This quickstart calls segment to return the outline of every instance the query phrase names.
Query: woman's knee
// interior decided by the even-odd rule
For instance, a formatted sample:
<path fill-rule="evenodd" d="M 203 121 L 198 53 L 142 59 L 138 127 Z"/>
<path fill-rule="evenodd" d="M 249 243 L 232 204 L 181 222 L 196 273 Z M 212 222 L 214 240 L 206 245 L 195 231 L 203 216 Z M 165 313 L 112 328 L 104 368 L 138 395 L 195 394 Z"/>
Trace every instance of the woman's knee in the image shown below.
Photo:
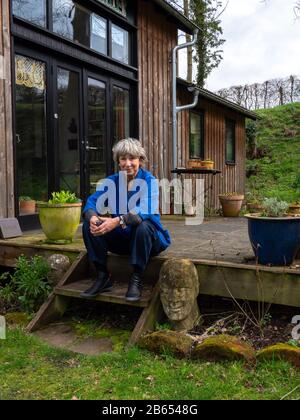
<path fill-rule="evenodd" d="M 83 236 L 84 235 L 85 235 L 89 236 L 90 234 L 90 223 L 88 221 L 84 220 L 82 227 Z"/>
<path fill-rule="evenodd" d="M 148 235 L 152 233 L 154 228 L 150 221 L 144 220 L 146 221 L 143 221 L 138 225 L 136 229 L 136 233 L 143 236 Z"/>

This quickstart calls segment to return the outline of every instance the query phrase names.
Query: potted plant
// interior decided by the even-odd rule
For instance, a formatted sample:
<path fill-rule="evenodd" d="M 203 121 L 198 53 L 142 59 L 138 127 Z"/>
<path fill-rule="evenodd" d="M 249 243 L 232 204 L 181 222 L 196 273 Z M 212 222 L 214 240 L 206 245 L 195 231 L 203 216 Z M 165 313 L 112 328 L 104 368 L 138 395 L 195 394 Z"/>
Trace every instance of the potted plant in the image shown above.
<path fill-rule="evenodd" d="M 214 161 L 210 159 L 206 159 L 202 161 L 201 162 L 201 167 L 204 169 L 213 169 L 214 167 Z"/>
<path fill-rule="evenodd" d="M 244 196 L 245 195 L 234 192 L 230 192 L 232 193 L 228 193 L 219 195 L 219 199 L 222 207 L 222 212 L 224 217 L 238 217 L 241 209 L 244 198 Z"/>
<path fill-rule="evenodd" d="M 247 206 L 247 210 L 251 213 L 256 213 L 262 211 L 263 211 L 262 203 L 263 199 L 262 197 L 255 193 L 249 192 L 247 192 L 246 195 Z"/>
<path fill-rule="evenodd" d="M 52 198 L 47 202 L 38 202 L 37 205 L 39 214 L 39 218 L 43 231 L 47 238 L 47 243 L 58 243 L 63 244 L 72 242 L 80 222 L 81 210 L 82 202 L 75 195 L 75 194 L 68 191 L 62 191 L 58 192 L 52 192 Z"/>
<path fill-rule="evenodd" d="M 34 214 L 36 211 L 36 202 L 35 200 L 28 196 L 20 196 L 19 199 L 19 211 L 21 215 L 30 214 Z"/>
<path fill-rule="evenodd" d="M 202 164 L 201 160 L 197 159 L 192 159 L 188 161 L 188 168 L 192 169 L 196 168 L 197 169 L 201 169 L 201 162 Z"/>
<path fill-rule="evenodd" d="M 297 201 L 289 205 L 288 214 L 291 215 L 296 215 L 300 216 L 300 200 L 297 200 Z"/>
<path fill-rule="evenodd" d="M 292 217 L 287 214 L 289 204 L 283 201 L 280 201 L 275 198 L 269 198 L 264 200 L 263 205 L 263 210 L 261 213 L 245 215 L 248 219 L 248 228 L 249 238 L 254 252 L 257 258 L 259 264 L 267 265 L 282 266 L 291 265 L 296 256 L 300 245 L 300 217 Z"/>

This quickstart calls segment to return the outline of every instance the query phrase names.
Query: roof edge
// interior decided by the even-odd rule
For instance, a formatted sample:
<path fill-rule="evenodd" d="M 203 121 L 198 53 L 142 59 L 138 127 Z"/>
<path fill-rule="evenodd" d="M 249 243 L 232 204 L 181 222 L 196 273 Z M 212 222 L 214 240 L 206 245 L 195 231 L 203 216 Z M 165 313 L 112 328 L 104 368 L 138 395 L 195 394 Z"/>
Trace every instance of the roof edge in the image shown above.
<path fill-rule="evenodd" d="M 173 16 L 176 20 L 180 22 L 180 29 L 181 29 L 190 34 L 193 34 L 196 29 L 200 30 L 200 28 L 196 25 L 182 13 L 180 12 L 170 4 L 168 3 L 164 0 L 153 0 L 153 2 L 164 9 L 169 14 Z"/>
<path fill-rule="evenodd" d="M 177 82 L 182 85 L 186 87 L 192 86 L 199 90 L 199 95 L 206 98 L 207 99 L 211 100 L 236 111 L 237 112 L 244 115 L 248 118 L 254 120 L 260 119 L 260 117 L 254 112 L 246 108 L 220 96 L 206 89 L 198 87 L 197 85 L 193 84 L 192 84 L 181 78 L 177 78 Z"/>

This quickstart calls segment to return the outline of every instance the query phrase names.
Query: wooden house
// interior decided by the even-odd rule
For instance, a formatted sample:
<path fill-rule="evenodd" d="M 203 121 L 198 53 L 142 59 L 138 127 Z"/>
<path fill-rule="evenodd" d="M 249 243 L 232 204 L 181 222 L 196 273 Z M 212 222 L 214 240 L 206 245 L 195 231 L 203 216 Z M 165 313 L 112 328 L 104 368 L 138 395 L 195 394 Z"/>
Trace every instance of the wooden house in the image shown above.
<path fill-rule="evenodd" d="M 172 62 L 172 52 L 177 43 L 177 33 L 179 29 L 193 35 L 197 28 L 189 20 L 163 0 L 29 0 L 25 2 L 18 0 L 2 0 L 0 6 L 0 218 L 17 216 L 24 228 L 34 225 L 37 220 L 36 214 L 22 214 L 19 209 L 19 201 L 22 196 L 29 196 L 37 200 L 46 200 L 52 191 L 62 189 L 74 191 L 84 200 L 93 190 L 97 181 L 114 170 L 111 151 L 113 143 L 127 136 L 139 138 L 147 150 L 149 161 L 148 167 L 156 176 L 170 179 L 173 166 L 186 166 L 191 156 L 196 159 L 207 157 L 214 159 L 222 174 L 214 179 L 213 189 L 210 194 L 210 206 L 217 207 L 217 194 L 226 190 L 244 190 L 245 142 L 245 117 L 255 118 L 254 114 L 201 89 L 199 103 L 195 109 L 178 113 L 178 162 L 172 163 Z M 190 103 L 191 97 L 184 82 L 177 81 L 178 103 Z M 226 162 L 225 137 L 229 132 L 234 137 L 234 160 Z M 191 155 L 191 143 L 194 151 Z"/>

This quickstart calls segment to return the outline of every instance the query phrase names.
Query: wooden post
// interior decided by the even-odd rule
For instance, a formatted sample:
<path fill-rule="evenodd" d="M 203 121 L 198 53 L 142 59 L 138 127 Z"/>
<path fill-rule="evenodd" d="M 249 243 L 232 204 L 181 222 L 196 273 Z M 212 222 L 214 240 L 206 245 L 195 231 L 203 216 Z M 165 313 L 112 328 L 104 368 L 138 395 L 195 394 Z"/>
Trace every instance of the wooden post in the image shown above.
<path fill-rule="evenodd" d="M 159 322 L 163 314 L 163 311 L 160 299 L 159 286 L 157 282 L 154 288 L 149 306 L 144 309 L 134 329 L 128 342 L 126 347 L 129 348 L 134 345 L 135 345 L 141 335 L 147 332 L 155 330 L 156 322 Z"/>
<path fill-rule="evenodd" d="M 13 162 L 13 146 L 12 123 L 12 111 L 11 88 L 11 61 L 10 28 L 10 0 L 2 0 L 0 3 L 0 186 L 0 218 L 14 217 L 14 180 L 13 175 L 14 171 Z"/>

